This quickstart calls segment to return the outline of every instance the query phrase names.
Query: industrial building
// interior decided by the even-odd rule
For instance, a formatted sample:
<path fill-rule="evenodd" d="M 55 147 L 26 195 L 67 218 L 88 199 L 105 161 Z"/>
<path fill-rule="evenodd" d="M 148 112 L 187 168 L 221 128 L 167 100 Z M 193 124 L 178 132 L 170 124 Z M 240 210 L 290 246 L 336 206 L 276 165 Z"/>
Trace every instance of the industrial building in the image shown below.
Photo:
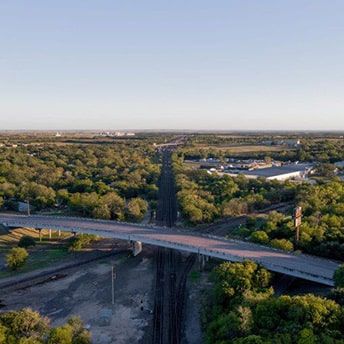
<path fill-rule="evenodd" d="M 283 181 L 289 179 L 303 179 L 307 177 L 311 172 L 315 164 L 303 163 L 298 163 L 294 164 L 290 164 L 277 167 L 273 167 L 253 170 L 247 171 L 240 173 L 244 175 L 248 178 L 256 178 L 261 177 L 265 178 L 269 180 L 275 179 L 276 180 Z"/>

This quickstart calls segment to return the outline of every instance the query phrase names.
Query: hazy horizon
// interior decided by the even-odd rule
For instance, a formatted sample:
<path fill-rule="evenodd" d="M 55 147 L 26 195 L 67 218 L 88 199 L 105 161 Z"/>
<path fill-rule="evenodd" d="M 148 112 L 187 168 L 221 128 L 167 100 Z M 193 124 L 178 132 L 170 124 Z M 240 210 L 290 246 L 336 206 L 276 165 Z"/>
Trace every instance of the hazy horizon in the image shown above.
<path fill-rule="evenodd" d="M 148 0 L 128 2 L 104 0 L 97 2 L 85 0 L 50 2 L 29 0 L 24 2 L 0 2 L 0 117 L 2 130 L 125 130 L 163 130 L 204 130 L 253 131 L 268 130 L 337 131 L 344 130 L 344 103 L 343 99 L 344 81 L 344 28 L 342 18 L 344 2 L 337 0 L 291 0 L 287 2 L 273 0 L 251 1 L 220 0 L 211 2 L 203 0 L 165 2 Z"/>

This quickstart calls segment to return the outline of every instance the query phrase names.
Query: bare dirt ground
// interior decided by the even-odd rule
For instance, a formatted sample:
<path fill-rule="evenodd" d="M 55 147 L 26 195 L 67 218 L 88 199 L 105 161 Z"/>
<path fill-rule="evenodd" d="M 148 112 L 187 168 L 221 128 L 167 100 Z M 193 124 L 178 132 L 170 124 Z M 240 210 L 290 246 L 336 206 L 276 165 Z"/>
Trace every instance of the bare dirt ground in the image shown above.
<path fill-rule="evenodd" d="M 155 271 L 154 256 L 155 248 L 145 245 L 142 252 L 136 257 L 132 257 L 129 252 L 123 253 L 59 272 L 56 278 L 46 283 L 38 284 L 23 288 L 12 288 L 7 291 L 1 290 L 1 311 L 16 310 L 29 307 L 50 318 L 52 326 L 59 326 L 63 324 L 71 317 L 76 315 L 80 317 L 92 334 L 92 342 L 98 344 L 119 343 L 117 344 L 151 343 L 152 324 L 154 304 L 154 287 Z M 182 343 L 202 343 L 198 312 L 200 304 L 201 283 L 199 279 L 196 283 L 192 282 L 189 283 L 185 316 L 185 337 Z M 113 265 L 116 277 L 114 281 L 114 304 L 112 304 L 112 267 Z M 118 244 L 115 249 L 122 249 L 129 246 L 125 244 Z"/>
<path fill-rule="evenodd" d="M 6 306 L 1 311 L 12 310 L 18 310 L 26 307 L 30 307 L 49 317 L 53 326 L 61 325 L 74 315 L 80 316 L 86 326 L 90 328 L 93 343 L 140 343 L 151 322 L 153 305 L 151 304 L 152 298 L 154 275 L 153 263 L 152 259 L 153 249 L 147 247 L 139 256 L 133 257 L 126 252 L 116 256 L 64 271 L 62 277 L 47 283 L 6 293 L 1 292 L 1 303 Z M 113 264 L 115 268 L 116 278 L 114 282 L 114 305 L 112 305 L 112 286 L 111 282 L 112 276 L 111 272 Z"/>
<path fill-rule="evenodd" d="M 202 334 L 200 318 L 201 302 L 203 291 L 207 284 L 208 274 L 202 274 L 200 278 L 194 281 L 189 279 L 187 285 L 187 290 L 184 321 L 184 333 L 183 344 L 202 344 L 205 342 Z"/>

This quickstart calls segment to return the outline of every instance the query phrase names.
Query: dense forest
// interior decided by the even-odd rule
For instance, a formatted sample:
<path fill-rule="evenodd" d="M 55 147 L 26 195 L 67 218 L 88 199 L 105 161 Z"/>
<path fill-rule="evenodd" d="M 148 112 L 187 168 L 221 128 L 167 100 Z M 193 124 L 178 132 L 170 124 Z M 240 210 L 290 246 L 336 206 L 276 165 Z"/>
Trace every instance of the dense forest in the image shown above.
<path fill-rule="evenodd" d="M 263 178 L 249 179 L 241 175 L 235 177 L 210 173 L 205 170 L 187 168 L 183 161 L 188 158 L 216 157 L 223 161 L 230 157 L 267 158 L 267 152 L 233 153 L 229 150 L 203 146 L 208 142 L 214 145 L 260 144 L 263 138 L 255 135 L 227 137 L 194 135 L 186 137 L 184 147 L 177 149 L 172 157 L 179 210 L 184 227 L 195 226 L 250 213 L 282 202 L 290 204 L 290 211 L 283 213 L 272 211 L 261 217 L 248 217 L 246 224 L 228 230 L 228 235 L 289 251 L 297 250 L 315 255 L 342 260 L 344 255 L 344 180 L 332 175 L 334 161 L 344 160 L 343 139 L 324 137 L 305 137 L 300 147 L 268 152 L 268 158 L 296 161 L 311 161 L 316 163 L 319 177 L 314 179 L 315 183 L 303 183 L 291 181 L 280 182 Z M 35 143 L 0 147 L 0 207 L 6 210 L 17 210 L 18 202 L 29 202 L 35 211 L 126 221 L 141 221 L 150 209 L 153 215 L 156 204 L 160 167 L 160 157 L 153 141 L 166 142 L 162 136 L 148 139 L 113 140 L 108 138 L 99 141 L 76 138 L 52 143 L 43 139 Z M 343 308 L 344 292 L 342 288 L 336 288 L 328 298 L 311 295 L 275 297 L 272 284 L 275 277 L 254 262 L 228 263 L 217 266 L 211 274 L 212 287 L 207 291 L 202 308 L 202 320 L 207 343 L 260 344 L 276 343 L 291 344 L 325 343 L 336 344 L 344 343 L 344 312 Z M 49 327 L 49 320 L 28 309 L 18 312 L 9 312 L 0 315 L 0 343 L 60 343 L 61 338 L 67 338 L 68 343 L 90 343 L 89 335 L 77 318 L 58 328 Z M 295 229 L 292 217 L 292 207 L 301 206 L 303 214 L 299 241 L 295 242 Z M 83 244 L 78 236 L 71 241 L 70 249 L 76 249 Z M 335 277 L 344 286 L 344 266 Z M 27 321 L 28 327 L 23 331 L 23 321 Z M 81 240 L 92 240 L 85 235 Z M 268 135 L 263 140 L 274 139 Z"/>
<path fill-rule="evenodd" d="M 250 218 L 247 223 L 234 233 L 253 242 L 291 251 L 297 249 L 307 253 L 334 259 L 342 260 L 344 256 L 344 181 L 336 179 L 327 182 L 314 185 L 306 184 L 300 184 L 295 190 L 295 202 L 302 207 L 303 211 L 302 222 L 300 228 L 300 241 L 295 246 L 295 229 L 292 217 L 272 210 L 265 218 L 256 219 Z"/>
<path fill-rule="evenodd" d="M 291 251 L 295 249 L 308 253 L 341 260 L 344 255 L 344 190 L 344 181 L 338 177 L 333 177 L 334 166 L 327 162 L 341 158 L 344 153 L 342 146 L 342 140 L 313 140 L 306 138 L 298 153 L 307 151 L 307 157 L 316 163 L 318 158 L 323 162 L 316 165 L 315 183 L 305 183 L 290 181 L 267 180 L 263 178 L 249 179 L 242 175 L 235 177 L 213 173 L 200 169 L 193 169 L 183 164 L 185 157 L 183 149 L 178 150 L 173 156 L 173 160 L 180 213 L 186 226 L 190 226 L 212 222 L 217 219 L 248 214 L 255 211 L 265 209 L 270 206 L 282 202 L 290 202 L 291 206 L 289 212 L 282 214 L 274 211 L 264 218 L 249 218 L 245 225 L 235 230 L 231 229 L 228 234 L 237 236 L 257 243 L 269 245 L 277 248 Z M 299 242 L 295 243 L 295 229 L 292 218 L 292 208 L 297 205 L 302 207 L 303 215 Z"/>
<path fill-rule="evenodd" d="M 206 342 L 210 344 L 268 344 L 272 343 L 295 344 L 344 344 L 344 307 L 335 300 L 342 290 L 336 290 L 327 298 L 316 296 L 311 294 L 292 296 L 284 295 L 277 297 L 273 295 L 274 291 L 271 285 L 272 277 L 270 273 L 253 262 L 234 263 L 226 262 L 215 268 L 211 274 L 212 287 L 207 291 L 203 304 L 202 317 L 203 324 L 206 334 Z"/>
<path fill-rule="evenodd" d="M 184 169 L 177 157 L 174 161 L 174 166 L 176 177 L 177 196 L 181 213 L 185 221 L 185 223 L 191 225 L 203 223 L 211 223 L 216 219 L 222 217 L 236 216 L 264 208 L 270 205 L 286 201 L 292 201 L 295 197 L 296 189 L 296 185 L 290 182 L 282 183 L 273 180 L 271 181 L 261 178 L 255 179 L 248 179 L 244 176 L 233 177 L 226 175 L 210 174 L 203 170 L 192 170 Z"/>
<path fill-rule="evenodd" d="M 11 148 L 4 147 L 0 149 L 0 158 L 2 162 L 0 166 L 0 192 L 1 202 L 4 208 L 17 210 L 17 201 L 28 202 L 37 210 L 68 207 L 73 213 L 96 218 L 137 221 L 141 219 L 147 211 L 148 203 L 153 207 L 157 192 L 157 186 L 160 170 L 159 159 L 153 146 L 137 141 L 103 145 L 87 144 L 45 144 L 22 146 Z"/>

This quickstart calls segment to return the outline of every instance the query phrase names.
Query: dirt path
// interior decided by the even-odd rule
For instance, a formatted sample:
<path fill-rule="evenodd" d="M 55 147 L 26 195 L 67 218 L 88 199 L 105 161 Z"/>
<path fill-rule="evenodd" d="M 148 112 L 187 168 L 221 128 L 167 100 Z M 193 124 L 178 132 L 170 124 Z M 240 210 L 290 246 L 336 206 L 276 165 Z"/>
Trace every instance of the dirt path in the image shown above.
<path fill-rule="evenodd" d="M 201 307 L 201 300 L 203 296 L 203 291 L 207 284 L 208 274 L 202 274 L 199 279 L 193 281 L 189 279 L 187 285 L 187 296 L 185 308 L 184 331 L 183 344 L 201 344 L 205 343 L 205 342 L 201 327 L 200 315 Z"/>

